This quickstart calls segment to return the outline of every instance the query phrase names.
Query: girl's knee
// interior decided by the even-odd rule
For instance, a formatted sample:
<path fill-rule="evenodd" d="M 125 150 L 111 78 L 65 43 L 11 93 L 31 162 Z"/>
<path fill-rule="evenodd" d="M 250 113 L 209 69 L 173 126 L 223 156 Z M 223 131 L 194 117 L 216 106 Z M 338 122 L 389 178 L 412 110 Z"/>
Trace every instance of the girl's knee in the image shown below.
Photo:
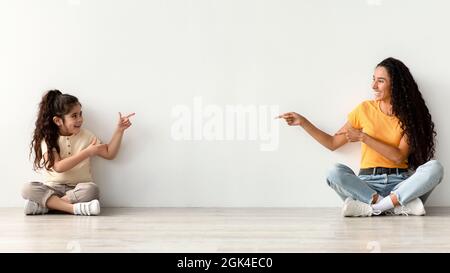
<path fill-rule="evenodd" d="M 33 197 L 33 192 L 35 191 L 36 187 L 39 187 L 43 184 L 40 182 L 26 182 L 28 183 L 24 183 L 23 187 L 22 185 L 21 193 L 22 197 L 27 200 L 31 199 L 32 195 Z"/>
<path fill-rule="evenodd" d="M 92 197 L 92 199 L 99 199 L 99 196 L 100 192 L 99 188 L 96 184 L 92 183 L 89 188 L 90 194 Z"/>
<path fill-rule="evenodd" d="M 82 186 L 80 184 L 80 191 L 82 191 L 83 192 L 78 194 L 80 203 L 81 202 L 87 202 L 95 199 L 99 199 L 99 193 L 100 195 L 99 187 L 94 183 L 88 182 L 90 183 L 83 183 Z"/>
<path fill-rule="evenodd" d="M 27 182 L 29 183 L 24 183 L 24 185 L 22 187 L 21 191 L 21 195 L 24 199 L 28 200 L 30 198 L 31 194 L 31 183 Z"/>

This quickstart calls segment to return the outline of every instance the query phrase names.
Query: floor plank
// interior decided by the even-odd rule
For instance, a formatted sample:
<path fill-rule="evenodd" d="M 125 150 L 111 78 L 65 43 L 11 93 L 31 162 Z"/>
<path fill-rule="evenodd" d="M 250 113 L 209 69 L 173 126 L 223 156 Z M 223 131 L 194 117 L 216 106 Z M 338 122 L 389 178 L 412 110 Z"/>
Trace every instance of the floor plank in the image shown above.
<path fill-rule="evenodd" d="M 427 216 L 387 216 L 363 218 L 342 218 L 338 208 L 103 208 L 100 216 L 91 217 L 54 214 L 39 216 L 24 216 L 20 208 L 0 208 L 0 252 L 182 252 L 186 253 L 193 252 L 450 252 L 450 208 L 435 208 L 427 208 Z"/>

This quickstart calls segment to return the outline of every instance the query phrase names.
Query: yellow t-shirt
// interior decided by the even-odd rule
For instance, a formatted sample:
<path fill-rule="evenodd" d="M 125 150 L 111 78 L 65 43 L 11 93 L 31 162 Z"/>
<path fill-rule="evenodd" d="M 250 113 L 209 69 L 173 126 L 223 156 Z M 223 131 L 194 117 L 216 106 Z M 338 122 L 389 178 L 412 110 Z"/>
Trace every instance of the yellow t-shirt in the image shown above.
<path fill-rule="evenodd" d="M 93 182 L 93 179 L 91 171 L 90 158 L 87 158 L 71 169 L 62 173 L 58 173 L 52 170 L 48 171 L 44 170 L 46 173 L 46 178 L 45 183 L 50 185 L 53 184 L 60 184 L 75 185 L 84 182 Z M 60 153 L 59 153 L 61 160 L 69 157 L 78 153 L 89 146 L 90 144 L 96 136 L 88 130 L 81 129 L 79 133 L 71 136 L 59 136 L 58 141 L 60 149 Z M 45 154 L 48 150 L 46 143 L 42 140 L 41 146 L 42 154 Z"/>
<path fill-rule="evenodd" d="M 400 126 L 400 123 L 397 117 L 393 116 L 389 116 L 382 112 L 380 108 L 380 102 L 375 100 L 369 100 L 363 102 L 356 107 L 352 112 L 348 114 L 348 119 L 352 126 L 357 129 L 362 129 L 363 132 L 377 140 L 392 146 L 398 147 L 401 139 L 404 133 Z M 362 142 L 361 147 L 361 168 L 383 167 L 388 168 L 407 168 L 408 166 L 406 161 L 399 164 L 396 164 Z"/>

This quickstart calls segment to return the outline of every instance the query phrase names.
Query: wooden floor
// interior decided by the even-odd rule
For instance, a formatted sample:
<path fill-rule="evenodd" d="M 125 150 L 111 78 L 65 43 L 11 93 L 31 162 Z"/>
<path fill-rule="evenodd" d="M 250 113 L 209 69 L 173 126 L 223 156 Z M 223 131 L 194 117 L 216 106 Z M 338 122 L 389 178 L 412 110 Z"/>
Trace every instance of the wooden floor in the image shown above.
<path fill-rule="evenodd" d="M 0 252 L 182 252 L 186 253 L 193 252 L 450 252 L 450 208 L 428 208 L 426 217 L 384 216 L 366 218 L 341 218 L 339 208 L 177 208 L 103 208 L 101 216 L 90 217 L 55 214 L 40 216 L 24 216 L 20 208 L 0 208 Z"/>

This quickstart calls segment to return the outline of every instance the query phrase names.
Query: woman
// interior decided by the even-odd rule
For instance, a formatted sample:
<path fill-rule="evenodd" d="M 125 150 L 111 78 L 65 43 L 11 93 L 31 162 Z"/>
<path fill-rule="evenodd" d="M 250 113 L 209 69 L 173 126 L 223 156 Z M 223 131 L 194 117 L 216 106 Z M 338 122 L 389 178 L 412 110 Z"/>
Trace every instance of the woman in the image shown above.
<path fill-rule="evenodd" d="M 278 118 L 284 118 L 289 126 L 300 126 L 322 145 L 333 151 L 349 142 L 361 142 L 362 153 L 360 170 L 358 176 L 348 167 L 342 164 L 337 164 L 329 173 L 327 177 L 327 184 L 334 189 L 345 202 L 342 211 L 343 216 L 368 216 L 384 214 L 407 215 L 425 215 L 425 210 L 423 204 L 436 186 L 443 180 L 443 166 L 436 160 L 432 160 L 435 152 L 435 138 L 436 134 L 431 116 L 417 85 L 408 68 L 399 60 L 392 58 L 387 58 L 377 65 L 374 73 L 372 87 L 375 92 L 375 100 L 361 102 L 348 116 L 348 121 L 333 137 L 317 128 L 302 115 L 292 112 L 283 114 Z"/>

